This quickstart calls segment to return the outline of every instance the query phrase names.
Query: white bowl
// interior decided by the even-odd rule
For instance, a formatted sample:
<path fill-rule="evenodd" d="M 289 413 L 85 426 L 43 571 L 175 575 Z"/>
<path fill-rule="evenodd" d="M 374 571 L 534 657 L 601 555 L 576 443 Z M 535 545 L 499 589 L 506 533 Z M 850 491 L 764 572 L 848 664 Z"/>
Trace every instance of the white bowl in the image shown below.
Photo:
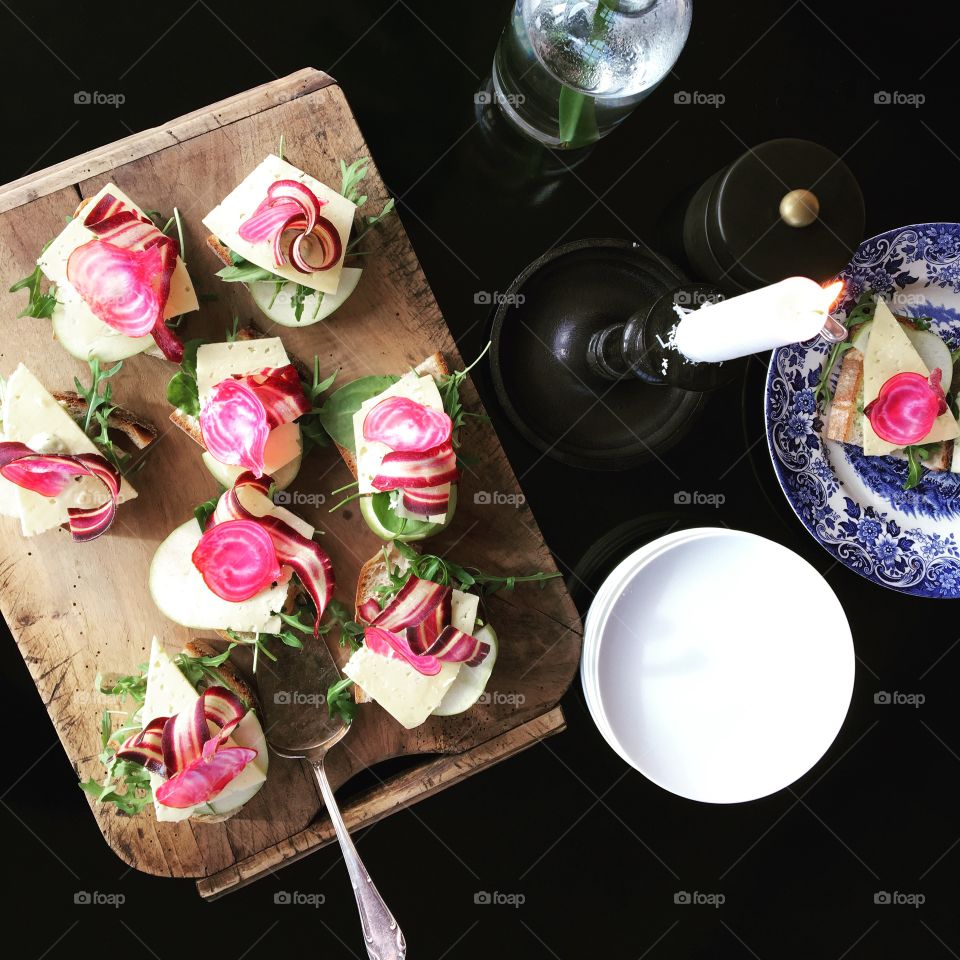
<path fill-rule="evenodd" d="M 676 532 L 646 545 L 622 562 L 602 585 L 587 616 L 581 672 L 587 705 L 602 735 L 625 760 L 657 784 L 681 796 L 708 802 L 740 802 L 765 796 L 794 782 L 819 760 L 836 737 L 848 709 L 853 688 L 855 661 L 850 629 L 840 603 L 820 574 L 803 559 L 779 544 L 751 534 L 724 529 L 706 528 Z"/>

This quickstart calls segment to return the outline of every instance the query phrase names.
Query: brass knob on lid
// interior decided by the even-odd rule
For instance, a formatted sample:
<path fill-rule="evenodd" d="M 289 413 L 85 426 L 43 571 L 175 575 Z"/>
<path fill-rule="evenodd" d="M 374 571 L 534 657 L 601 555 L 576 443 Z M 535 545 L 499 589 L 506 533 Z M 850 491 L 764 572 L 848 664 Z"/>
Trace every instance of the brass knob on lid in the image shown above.
<path fill-rule="evenodd" d="M 805 189 L 795 189 L 784 195 L 779 204 L 779 211 L 781 218 L 787 225 L 797 228 L 807 227 L 817 220 L 820 210 L 820 205 L 817 197 L 812 191 Z"/>

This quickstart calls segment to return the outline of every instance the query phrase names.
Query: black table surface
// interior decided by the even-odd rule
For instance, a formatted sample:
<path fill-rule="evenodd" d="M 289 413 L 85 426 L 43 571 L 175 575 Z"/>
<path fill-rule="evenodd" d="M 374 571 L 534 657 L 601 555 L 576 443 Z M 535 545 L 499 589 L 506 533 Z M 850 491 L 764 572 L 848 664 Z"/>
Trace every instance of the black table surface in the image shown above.
<path fill-rule="evenodd" d="M 836 742 L 816 767 L 791 787 L 754 803 L 718 807 L 677 799 L 629 768 L 605 745 L 588 717 L 578 680 L 563 700 L 569 731 L 359 835 L 358 847 L 406 931 L 412 957 L 615 957 L 848 958 L 902 955 L 937 958 L 960 955 L 956 876 L 960 861 L 960 741 L 953 692 L 960 665 L 955 607 L 882 591 L 830 559 L 799 525 L 777 487 L 762 435 L 762 362 L 752 361 L 746 382 L 713 397 L 700 424 L 663 462 L 608 476 L 561 466 L 532 449 L 504 422 L 483 369 L 478 384 L 549 546 L 567 570 L 606 532 L 647 513 L 693 510 L 673 503 L 678 490 L 723 494 L 723 506 L 704 510 L 703 522 L 757 532 L 791 547 L 820 570 L 845 605 L 859 656 L 852 705 Z M 907 223 L 958 219 L 954 120 L 958 39 L 933 5 L 779 0 L 696 4 L 691 36 L 674 72 L 631 118 L 576 169 L 537 189 L 521 187 L 509 165 L 482 163 L 473 104 L 511 5 L 392 0 L 300 5 L 198 2 L 66 4 L 60 0 L 2 1 L 5 130 L 0 181 L 6 181 L 308 65 L 328 70 L 344 87 L 462 353 L 473 357 L 486 340 L 490 315 L 478 292 L 503 290 L 524 265 L 560 241 L 596 236 L 635 238 L 669 250 L 669 210 L 702 181 L 751 145 L 782 135 L 817 140 L 845 158 L 865 191 L 868 235 Z M 83 948 L 172 960 L 179 955 L 276 956 L 296 949 L 331 957 L 364 955 L 350 889 L 337 849 L 332 847 L 214 904 L 201 903 L 191 882 L 148 877 L 128 870 L 104 844 L 18 652 L 8 635 L 1 646 L 7 748 L 0 772 L 0 816 L 6 863 L 5 913 L 27 938 L 22 957 L 68 956 Z M 74 104 L 77 90 L 124 93 L 122 107 Z M 881 690 L 923 694 L 923 706 L 877 705 L 873 695 Z M 674 104 L 678 90 L 724 94 L 721 107 Z M 874 104 L 880 90 L 924 94 L 920 107 Z M 124 895 L 121 907 L 74 904 L 81 891 Z M 681 891 L 723 895 L 719 906 L 676 903 Z M 875 904 L 880 891 L 912 895 L 912 905 Z M 315 906 L 275 903 L 283 891 L 311 895 Z M 509 903 L 478 903 L 482 891 L 514 895 Z M 800 595 L 785 616 L 815 617 Z"/>

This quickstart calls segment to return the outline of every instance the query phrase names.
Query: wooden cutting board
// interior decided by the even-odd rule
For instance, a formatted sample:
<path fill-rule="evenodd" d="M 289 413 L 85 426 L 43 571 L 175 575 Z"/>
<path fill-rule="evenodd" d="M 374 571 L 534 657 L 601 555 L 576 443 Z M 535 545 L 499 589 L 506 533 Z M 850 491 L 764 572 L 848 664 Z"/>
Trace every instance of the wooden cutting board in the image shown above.
<path fill-rule="evenodd" d="M 319 357 L 323 374 L 339 368 L 342 384 L 366 374 L 403 371 L 440 348 L 454 370 L 463 364 L 397 215 L 368 237 L 362 282 L 350 300 L 326 322 L 299 330 L 271 329 L 241 284 L 225 284 L 212 275 L 220 266 L 205 245 L 201 218 L 285 137 L 287 159 L 335 187 L 339 185 L 339 161 L 370 155 L 343 93 L 329 76 L 309 68 L 0 188 L 0 289 L 29 272 L 43 244 L 60 231 L 79 201 L 111 180 L 144 207 L 167 213 L 177 204 L 185 221 L 185 257 L 198 290 L 217 296 L 188 318 L 183 336 L 222 339 L 235 315 L 283 338 L 289 353 L 303 358 Z M 18 522 L 0 518 L 0 606 L 78 775 L 100 777 L 98 724 L 101 711 L 115 702 L 92 692 L 96 673 L 129 672 L 145 661 L 152 635 L 176 651 L 193 633 L 168 621 L 155 609 L 146 587 L 147 570 L 156 545 L 217 489 L 192 440 L 168 423 L 165 384 L 174 371 L 166 361 L 140 355 L 127 361 L 114 381 L 114 396 L 160 427 L 160 438 L 145 470 L 136 479 L 140 499 L 122 508 L 110 534 L 90 544 L 74 544 L 64 529 L 28 540 L 20 536 Z M 349 826 L 363 826 L 430 795 L 564 728 L 557 702 L 570 683 L 579 659 L 582 626 L 561 579 L 541 590 L 531 586 L 490 599 L 487 614 L 501 636 L 501 652 L 490 686 L 498 695 L 455 718 L 436 718 L 409 732 L 372 703 L 363 706 L 349 736 L 330 755 L 328 766 L 335 787 L 385 759 L 403 755 L 436 755 L 345 804 Z M 334 837 L 310 772 L 301 763 L 273 757 L 267 785 L 241 813 L 223 824 L 158 824 L 149 811 L 128 819 L 107 806 L 91 806 L 105 839 L 126 863 L 150 874 L 200 878 L 200 893 L 214 897 L 330 842 Z M 486 502 L 480 491 L 517 495 L 521 490 L 492 428 L 478 423 L 465 436 L 465 448 L 478 459 L 464 477 L 455 523 L 429 549 L 494 573 L 556 569 L 529 508 Z M 26 302 L 22 294 L 0 296 L 0 373 L 7 375 L 23 360 L 51 390 L 71 388 L 75 374 L 86 381 L 88 370 L 53 341 L 49 321 L 15 318 Z M 321 505 L 296 510 L 326 532 L 322 542 L 334 559 L 339 599 L 351 604 L 359 567 L 380 546 L 355 509 L 331 514 Z M 333 447 L 312 452 L 291 489 L 301 494 L 327 494 L 350 479 Z M 379 210 L 388 195 L 373 165 L 366 186 L 372 210 Z M 463 394 L 469 409 L 482 409 L 471 384 Z"/>

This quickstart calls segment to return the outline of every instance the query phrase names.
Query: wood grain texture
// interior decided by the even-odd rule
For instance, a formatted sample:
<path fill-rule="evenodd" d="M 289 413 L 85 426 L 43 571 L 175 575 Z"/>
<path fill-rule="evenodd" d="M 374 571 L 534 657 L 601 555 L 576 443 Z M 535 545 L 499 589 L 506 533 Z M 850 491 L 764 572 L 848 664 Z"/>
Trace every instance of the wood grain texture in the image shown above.
<path fill-rule="evenodd" d="M 42 245 L 59 231 L 78 201 L 111 179 L 143 206 L 168 212 L 176 203 L 185 222 L 187 262 L 198 290 L 218 296 L 187 320 L 183 335 L 222 339 L 234 315 L 284 339 L 290 354 L 319 359 L 323 373 L 338 369 L 341 383 L 371 373 L 402 372 L 439 347 L 454 369 L 463 364 L 398 217 L 392 217 L 365 241 L 364 275 L 354 296 L 327 321 L 301 330 L 270 329 L 241 284 L 224 284 L 212 275 L 220 266 L 205 245 L 201 218 L 285 136 L 287 158 L 330 184 L 339 185 L 338 160 L 370 155 L 343 94 L 323 73 L 304 71 L 165 126 L 52 168 L 0 191 L 0 282 L 3 289 L 29 271 Z M 74 544 L 63 529 L 26 541 L 14 521 L 0 519 L 0 605 L 79 777 L 99 776 L 97 722 L 101 708 L 115 704 L 91 692 L 97 672 L 128 671 L 145 660 L 152 634 L 176 650 L 193 634 L 161 617 L 146 590 L 146 574 L 157 543 L 216 490 L 192 440 L 168 422 L 165 386 L 173 371 L 166 362 L 141 355 L 128 361 L 113 383 L 116 399 L 156 424 L 160 431 L 147 467 L 136 482 L 141 497 L 121 510 L 111 534 L 90 544 Z M 433 767 L 439 790 L 458 779 L 448 772 L 489 766 L 483 743 L 508 755 L 531 741 L 529 730 L 561 726 L 563 717 L 550 712 L 575 675 L 582 625 L 560 579 L 541 590 L 531 587 L 490 599 L 486 614 L 503 640 L 491 687 L 504 695 L 454 718 L 435 718 L 408 732 L 372 703 L 363 706 L 351 734 L 327 760 L 334 786 L 388 757 L 413 754 L 460 754 L 449 766 Z M 154 875 L 220 877 L 214 885 L 219 894 L 256 863 L 281 864 L 293 844 L 300 853 L 328 841 L 323 824 L 315 824 L 321 805 L 309 769 L 273 758 L 267 786 L 240 814 L 223 824 L 158 824 L 148 812 L 132 820 L 96 806 L 93 812 L 107 841 L 126 863 Z M 493 572 L 517 573 L 556 569 L 528 507 L 475 502 L 475 491 L 521 492 L 493 430 L 478 424 L 467 433 L 464 444 L 478 460 L 464 475 L 456 520 L 429 548 Z M 52 389 L 66 388 L 87 369 L 58 346 L 46 321 L 16 319 L 24 294 L 0 297 L 0 373 L 8 374 L 21 359 Z M 339 598 L 350 604 L 359 567 L 380 545 L 354 509 L 331 515 L 320 505 L 295 509 L 321 529 L 336 568 Z M 332 447 L 312 452 L 292 488 L 293 493 L 324 494 L 348 481 L 348 472 Z M 358 824 L 416 799 L 416 787 L 402 777 L 355 809 Z M 377 210 L 387 195 L 373 166 L 366 188 Z M 470 384 L 463 393 L 468 408 L 481 409 Z M 497 739 L 516 729 L 518 739 Z"/>

